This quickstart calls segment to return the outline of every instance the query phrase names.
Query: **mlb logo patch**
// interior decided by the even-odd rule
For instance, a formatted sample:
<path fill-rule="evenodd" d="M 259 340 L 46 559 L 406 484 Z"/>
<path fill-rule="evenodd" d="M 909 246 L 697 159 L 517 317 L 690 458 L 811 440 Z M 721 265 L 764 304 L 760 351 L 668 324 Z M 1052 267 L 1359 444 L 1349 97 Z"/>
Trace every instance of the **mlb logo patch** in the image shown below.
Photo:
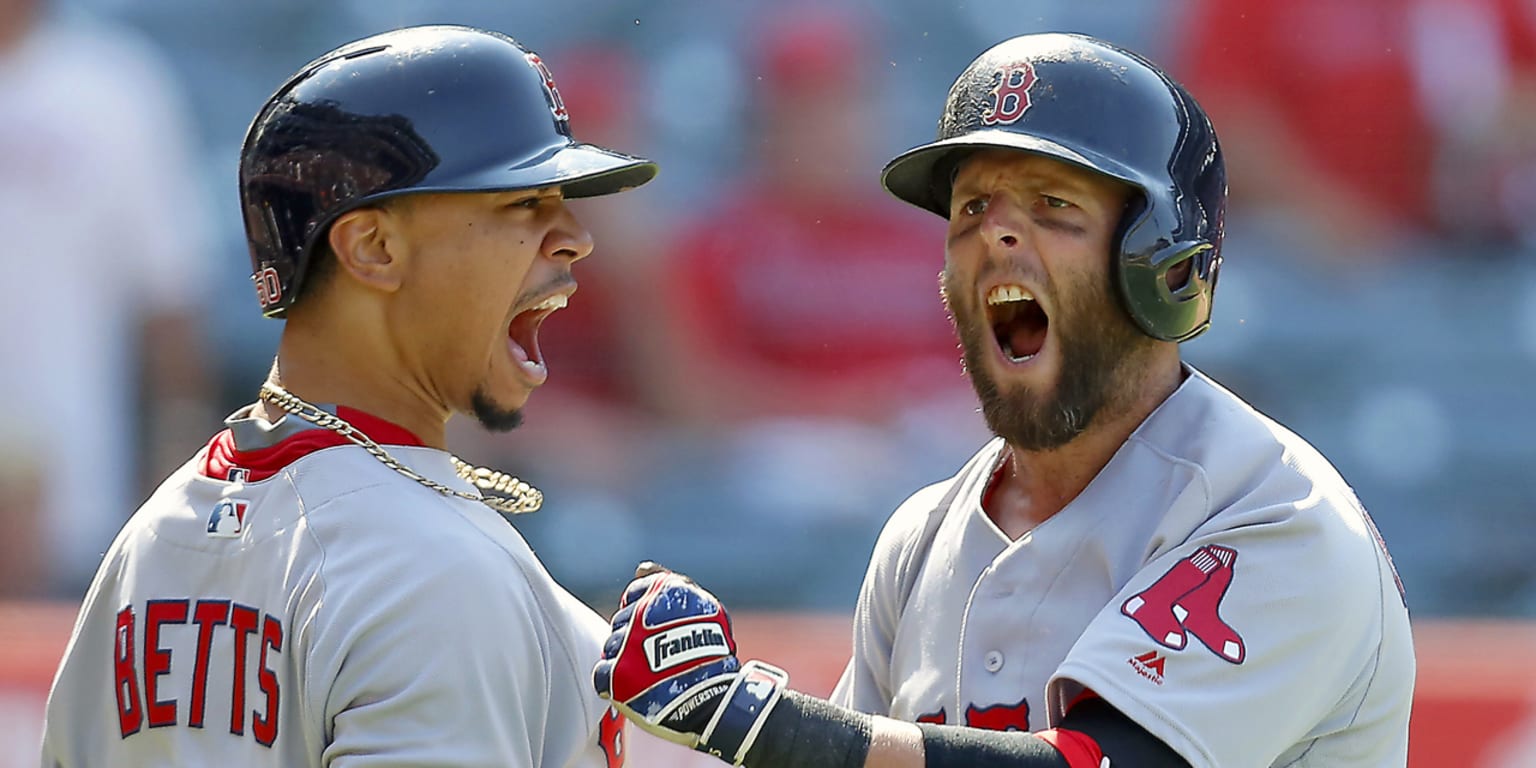
<path fill-rule="evenodd" d="M 244 518 L 250 503 L 246 500 L 230 498 L 222 500 L 215 505 L 208 518 L 207 533 L 210 537 L 232 538 L 240 536 L 244 527 Z"/>

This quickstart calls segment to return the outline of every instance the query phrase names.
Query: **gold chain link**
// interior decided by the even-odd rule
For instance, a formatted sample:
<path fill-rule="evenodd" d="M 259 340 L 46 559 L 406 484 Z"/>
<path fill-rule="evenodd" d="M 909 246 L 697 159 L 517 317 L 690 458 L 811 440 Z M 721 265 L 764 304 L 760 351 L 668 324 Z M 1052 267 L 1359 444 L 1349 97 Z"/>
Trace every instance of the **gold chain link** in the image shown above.
<path fill-rule="evenodd" d="M 498 511 L 510 514 L 524 514 L 537 511 L 542 505 L 543 493 L 526 482 L 505 473 L 471 465 L 454 456 L 450 456 L 457 475 L 472 484 L 484 493 L 496 493 L 496 496 L 475 495 L 446 486 L 416 472 L 395 459 L 381 446 L 344 419 L 308 403 L 275 384 L 268 382 L 263 384 L 260 393 L 261 398 L 306 421 L 336 433 L 362 448 L 389 468 L 439 493 L 482 503 Z"/>

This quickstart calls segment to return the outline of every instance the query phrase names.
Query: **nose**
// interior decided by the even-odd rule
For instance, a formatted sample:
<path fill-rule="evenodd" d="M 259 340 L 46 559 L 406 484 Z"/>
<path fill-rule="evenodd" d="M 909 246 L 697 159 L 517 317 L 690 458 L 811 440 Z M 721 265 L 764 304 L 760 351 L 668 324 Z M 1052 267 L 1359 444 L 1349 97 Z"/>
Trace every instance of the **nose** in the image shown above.
<path fill-rule="evenodd" d="M 980 225 L 980 233 L 989 250 L 998 249 L 1008 252 L 1020 245 L 1022 230 L 1019 224 L 1019 210 L 1008 195 L 995 195 L 989 200 Z"/>
<path fill-rule="evenodd" d="M 546 238 L 544 251 L 550 258 L 567 260 L 574 262 L 586 257 L 591 253 L 594 247 L 594 241 L 590 232 L 577 218 L 569 207 L 563 206 L 559 219 Z"/>

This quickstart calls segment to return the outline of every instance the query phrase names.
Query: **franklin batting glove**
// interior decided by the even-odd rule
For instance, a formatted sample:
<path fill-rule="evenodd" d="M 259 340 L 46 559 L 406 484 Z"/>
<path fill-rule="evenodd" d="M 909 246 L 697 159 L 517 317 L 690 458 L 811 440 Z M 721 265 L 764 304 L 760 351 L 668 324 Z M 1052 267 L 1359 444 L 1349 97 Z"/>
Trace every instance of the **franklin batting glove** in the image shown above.
<path fill-rule="evenodd" d="M 645 572 L 628 586 L 612 621 L 613 631 L 593 672 L 595 690 L 641 728 L 660 737 L 705 752 L 739 766 L 763 722 L 778 701 L 789 679 L 785 671 L 757 661 L 740 664 L 729 618 L 719 600 L 686 577 L 666 571 Z"/>

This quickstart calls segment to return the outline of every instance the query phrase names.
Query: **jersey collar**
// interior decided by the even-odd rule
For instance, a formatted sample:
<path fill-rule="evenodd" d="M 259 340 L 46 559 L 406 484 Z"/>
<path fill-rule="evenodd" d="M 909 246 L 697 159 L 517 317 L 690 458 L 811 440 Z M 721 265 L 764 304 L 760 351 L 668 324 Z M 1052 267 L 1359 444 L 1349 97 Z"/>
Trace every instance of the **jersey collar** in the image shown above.
<path fill-rule="evenodd" d="M 227 428 L 213 437 L 208 444 L 199 469 L 201 474 L 214 480 L 256 482 L 272 477 L 302 457 L 326 448 L 352 444 L 350 440 L 340 434 L 286 414 L 275 423 L 253 416 L 254 406 L 246 406 L 226 419 Z M 423 442 L 408 430 L 391 422 L 345 406 L 319 405 L 320 409 L 344 419 L 379 444 L 417 447 L 424 446 Z"/>

